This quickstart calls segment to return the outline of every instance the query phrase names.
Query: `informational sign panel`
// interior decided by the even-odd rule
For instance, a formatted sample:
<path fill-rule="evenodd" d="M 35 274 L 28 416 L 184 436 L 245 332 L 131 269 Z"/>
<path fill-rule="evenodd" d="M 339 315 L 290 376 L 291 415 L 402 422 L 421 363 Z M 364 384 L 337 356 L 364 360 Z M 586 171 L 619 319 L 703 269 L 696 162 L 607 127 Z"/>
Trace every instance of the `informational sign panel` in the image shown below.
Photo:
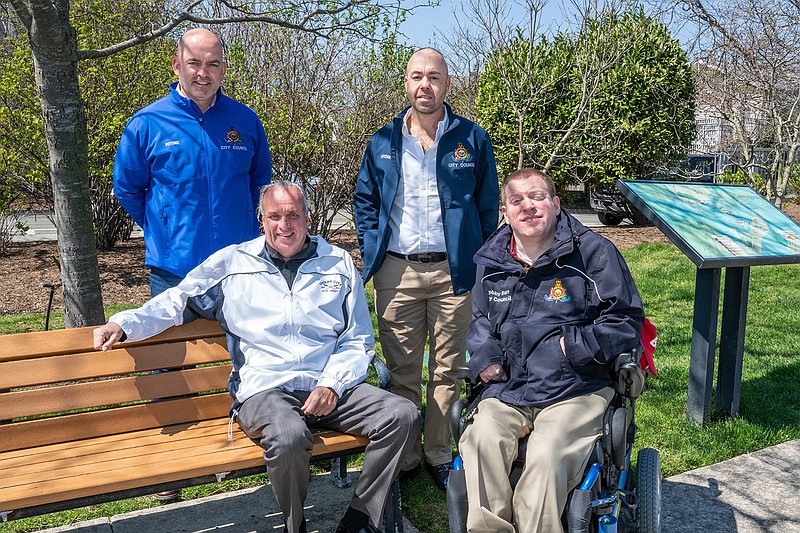
<path fill-rule="evenodd" d="M 732 266 L 800 263 L 800 226 L 748 186 L 706 183 L 636 180 L 621 180 L 616 183 L 622 193 L 693 261 L 698 268 L 715 268 Z"/>
<path fill-rule="evenodd" d="M 717 406 L 722 413 L 735 414 L 739 410 L 750 266 L 757 265 L 800 263 L 800 226 L 748 186 L 707 183 L 659 181 L 622 181 L 617 182 L 618 189 L 697 266 L 687 404 L 687 417 L 701 423 L 710 417 L 713 392 L 718 317 L 722 268 L 726 269 L 717 379 Z"/>

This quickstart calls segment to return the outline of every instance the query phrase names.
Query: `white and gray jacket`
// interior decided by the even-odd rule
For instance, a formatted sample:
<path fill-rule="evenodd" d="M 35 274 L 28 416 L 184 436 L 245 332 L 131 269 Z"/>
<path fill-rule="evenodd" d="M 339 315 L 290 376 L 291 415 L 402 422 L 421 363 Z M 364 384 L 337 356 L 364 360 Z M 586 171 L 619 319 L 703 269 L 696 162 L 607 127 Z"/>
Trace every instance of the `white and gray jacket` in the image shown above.
<path fill-rule="evenodd" d="M 311 237 L 317 244 L 316 254 L 301 264 L 291 289 L 277 268 L 267 258 L 264 236 L 221 249 L 188 273 L 179 285 L 155 297 L 139 308 L 114 314 L 109 320 L 120 325 L 127 336 L 125 341 L 140 341 L 198 316 L 217 319 L 227 334 L 228 348 L 233 364 L 229 385 L 235 408 L 252 395 L 265 390 L 280 387 L 290 390 L 311 390 L 317 386 L 330 387 L 339 395 L 364 380 L 373 355 L 374 334 L 361 278 L 350 256 L 345 250 L 332 246 L 320 237 Z"/>

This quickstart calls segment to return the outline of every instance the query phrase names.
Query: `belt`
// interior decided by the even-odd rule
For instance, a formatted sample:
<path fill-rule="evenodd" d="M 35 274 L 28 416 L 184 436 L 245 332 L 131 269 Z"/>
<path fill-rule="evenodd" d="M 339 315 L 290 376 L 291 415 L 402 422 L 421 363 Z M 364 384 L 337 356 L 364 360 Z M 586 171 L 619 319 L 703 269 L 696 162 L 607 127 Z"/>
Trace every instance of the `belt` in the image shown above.
<path fill-rule="evenodd" d="M 397 258 L 403 259 L 409 262 L 428 263 L 441 262 L 447 260 L 447 254 L 444 252 L 430 252 L 410 254 L 402 254 L 391 251 L 387 251 L 387 254 Z"/>

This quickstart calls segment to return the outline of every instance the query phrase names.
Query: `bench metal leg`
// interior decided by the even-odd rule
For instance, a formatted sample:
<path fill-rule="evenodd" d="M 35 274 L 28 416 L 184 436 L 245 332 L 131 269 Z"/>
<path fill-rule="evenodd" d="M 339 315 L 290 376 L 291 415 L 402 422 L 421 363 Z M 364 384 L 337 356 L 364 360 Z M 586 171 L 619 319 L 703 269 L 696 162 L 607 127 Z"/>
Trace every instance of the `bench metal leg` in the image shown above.
<path fill-rule="evenodd" d="M 347 457 L 339 457 L 331 460 L 331 472 L 335 486 L 341 488 L 345 488 L 351 486 L 353 482 L 351 477 L 347 469 Z"/>
<path fill-rule="evenodd" d="M 401 495 L 399 482 L 396 478 L 392 484 L 389 500 L 385 512 L 385 529 L 386 533 L 401 533 L 404 531 L 402 510 L 401 503 Z"/>

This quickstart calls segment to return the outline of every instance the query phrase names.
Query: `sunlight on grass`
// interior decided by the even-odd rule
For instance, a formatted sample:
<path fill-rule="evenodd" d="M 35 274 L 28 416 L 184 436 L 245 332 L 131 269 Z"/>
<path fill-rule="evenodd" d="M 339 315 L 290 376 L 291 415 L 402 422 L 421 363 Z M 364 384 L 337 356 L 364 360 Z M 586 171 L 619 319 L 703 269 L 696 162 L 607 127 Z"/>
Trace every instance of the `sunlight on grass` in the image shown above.
<path fill-rule="evenodd" d="M 637 416 L 640 428 L 636 447 L 654 447 L 661 451 L 663 472 L 666 477 L 789 440 L 800 438 L 800 391 L 796 385 L 800 376 L 800 363 L 796 358 L 800 344 L 800 288 L 797 283 L 800 265 L 786 265 L 755 267 L 751 269 L 748 314 L 745 338 L 740 414 L 732 418 L 722 418 L 712 404 L 712 419 L 702 427 L 687 420 L 685 415 L 694 299 L 695 266 L 676 248 L 670 245 L 650 243 L 623 250 L 643 299 L 646 313 L 659 329 L 659 343 L 655 358 L 660 376 L 649 384 L 649 389 L 637 404 Z"/>

